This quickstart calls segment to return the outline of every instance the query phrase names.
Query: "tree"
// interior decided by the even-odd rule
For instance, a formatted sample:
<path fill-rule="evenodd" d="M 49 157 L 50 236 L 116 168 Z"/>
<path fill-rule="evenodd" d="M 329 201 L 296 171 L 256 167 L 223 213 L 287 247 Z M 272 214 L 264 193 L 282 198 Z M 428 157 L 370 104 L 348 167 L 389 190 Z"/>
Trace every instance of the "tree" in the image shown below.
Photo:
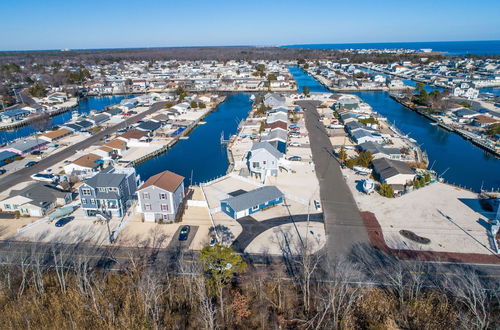
<path fill-rule="evenodd" d="M 310 92 L 309 88 L 308 86 L 304 86 L 303 89 L 303 93 L 306 97 L 309 96 Z"/>
<path fill-rule="evenodd" d="M 267 79 L 269 81 L 273 81 L 277 80 L 277 75 L 273 73 L 269 73 L 271 74 L 268 74 Z"/>
<path fill-rule="evenodd" d="M 197 102 L 193 100 L 193 101 L 190 102 L 190 107 L 193 108 L 198 108 L 198 104 Z"/>
<path fill-rule="evenodd" d="M 257 71 L 260 71 L 258 72 L 263 73 L 265 70 L 265 65 L 263 64 L 257 64 L 259 65 L 255 65 L 257 66 L 255 67 Z"/>
<path fill-rule="evenodd" d="M 384 183 L 380 185 L 378 190 L 380 195 L 384 196 L 385 197 L 390 198 L 394 197 L 394 193 L 393 188 L 389 185 Z"/>
<path fill-rule="evenodd" d="M 487 131 L 487 135 L 492 136 L 497 135 L 495 134 L 500 134 L 500 123 L 495 123 L 490 126 Z"/>
<path fill-rule="evenodd" d="M 223 290 L 229 284 L 236 274 L 244 272 L 247 266 L 240 255 L 230 248 L 216 243 L 214 246 L 207 246 L 202 249 L 200 253 L 199 259 L 203 264 L 203 269 L 209 285 L 213 292 L 218 292 L 220 307 L 222 318 L 224 318 L 224 309 Z"/>
<path fill-rule="evenodd" d="M 346 161 L 348 156 L 345 148 L 342 146 L 340 150 L 339 149 L 338 157 L 341 161 L 343 163 Z"/>
<path fill-rule="evenodd" d="M 203 109 L 207 108 L 206 107 L 205 103 L 201 102 L 198 102 L 198 108 Z"/>
<path fill-rule="evenodd" d="M 36 82 L 35 84 L 28 89 L 29 94 L 34 97 L 44 97 L 47 95 L 46 90 L 46 88 L 42 82 Z"/>
<path fill-rule="evenodd" d="M 373 159 L 373 157 L 371 153 L 367 151 L 363 152 L 361 152 L 356 159 L 357 165 L 364 167 L 368 167 L 370 166 Z"/>

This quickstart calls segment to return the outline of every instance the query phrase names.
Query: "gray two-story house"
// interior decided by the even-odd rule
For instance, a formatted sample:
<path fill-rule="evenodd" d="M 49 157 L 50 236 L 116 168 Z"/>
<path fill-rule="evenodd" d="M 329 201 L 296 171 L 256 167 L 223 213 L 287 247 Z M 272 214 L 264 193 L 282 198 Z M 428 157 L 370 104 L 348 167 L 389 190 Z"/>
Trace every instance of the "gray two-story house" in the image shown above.
<path fill-rule="evenodd" d="M 150 177 L 137 191 L 139 208 L 143 216 L 143 220 L 149 222 L 170 222 L 175 221 L 180 206 L 185 196 L 184 185 L 184 177 L 169 171 L 165 171 Z"/>
<path fill-rule="evenodd" d="M 81 201 L 81 205 L 85 215 L 89 217 L 94 217 L 99 213 L 103 213 L 111 217 L 123 217 L 126 211 L 131 205 L 137 189 L 139 180 L 134 168 L 122 168 L 118 169 L 112 168 L 107 168 L 94 176 L 86 180 L 78 189 Z"/>

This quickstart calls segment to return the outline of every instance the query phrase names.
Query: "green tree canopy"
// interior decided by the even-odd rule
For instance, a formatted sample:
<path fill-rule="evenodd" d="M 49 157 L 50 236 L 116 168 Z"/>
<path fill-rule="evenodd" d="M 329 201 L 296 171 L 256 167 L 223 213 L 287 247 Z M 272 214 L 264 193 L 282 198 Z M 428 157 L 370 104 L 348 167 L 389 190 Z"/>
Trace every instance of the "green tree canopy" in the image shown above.
<path fill-rule="evenodd" d="M 215 289 L 223 287 L 229 284 L 236 274 L 244 272 L 247 266 L 240 255 L 230 248 L 219 244 L 212 246 L 207 246 L 202 249 L 200 254 L 199 259 L 203 264 L 204 272 L 207 278 L 214 288 Z"/>

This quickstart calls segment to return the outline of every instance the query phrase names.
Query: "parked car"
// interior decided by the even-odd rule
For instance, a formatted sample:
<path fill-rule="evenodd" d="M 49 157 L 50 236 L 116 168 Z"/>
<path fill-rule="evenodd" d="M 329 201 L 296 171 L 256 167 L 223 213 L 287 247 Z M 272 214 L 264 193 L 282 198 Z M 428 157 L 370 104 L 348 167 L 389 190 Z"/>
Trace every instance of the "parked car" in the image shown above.
<path fill-rule="evenodd" d="M 2 175 L 6 173 L 6 170 L 4 169 L 0 169 L 0 175 Z"/>
<path fill-rule="evenodd" d="M 179 241 L 186 241 L 188 237 L 190 230 L 190 226 L 188 225 L 186 225 L 182 227 L 180 232 L 179 235 Z"/>
<path fill-rule="evenodd" d="M 316 210 L 321 211 L 321 206 L 319 201 L 318 200 L 314 200 L 314 205 L 316 209 Z"/>
<path fill-rule="evenodd" d="M 288 158 L 288 160 L 293 161 L 300 161 L 303 159 L 299 156 L 292 156 Z"/>
<path fill-rule="evenodd" d="M 74 217 L 65 217 L 63 218 L 62 218 L 56 221 L 55 224 L 56 227 L 61 227 L 68 223 L 74 219 Z"/>
<path fill-rule="evenodd" d="M 300 147 L 301 145 L 301 143 L 296 141 L 292 142 L 290 142 L 289 145 L 293 147 Z"/>
<path fill-rule="evenodd" d="M 36 151 L 31 152 L 31 155 L 40 155 L 43 153 L 39 150 L 34 150 Z"/>
<path fill-rule="evenodd" d="M 39 163 L 36 161 L 30 161 L 24 165 L 26 166 L 24 167 L 31 167 Z"/>
<path fill-rule="evenodd" d="M 293 133 L 289 135 L 291 136 L 289 137 L 296 138 L 300 138 L 300 134 L 294 133 Z"/>

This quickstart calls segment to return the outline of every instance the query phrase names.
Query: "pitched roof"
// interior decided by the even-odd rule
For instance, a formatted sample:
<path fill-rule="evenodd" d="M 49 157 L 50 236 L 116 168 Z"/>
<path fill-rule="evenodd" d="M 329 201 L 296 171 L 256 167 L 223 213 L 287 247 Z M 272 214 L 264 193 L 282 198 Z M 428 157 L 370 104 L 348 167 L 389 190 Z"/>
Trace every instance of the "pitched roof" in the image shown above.
<path fill-rule="evenodd" d="M 136 129 L 132 129 L 119 136 L 127 139 L 139 139 L 143 137 L 147 134 L 147 132 Z"/>
<path fill-rule="evenodd" d="M 282 121 L 277 121 L 270 123 L 266 125 L 266 128 L 274 129 L 279 128 L 286 130 L 287 130 L 287 123 Z"/>
<path fill-rule="evenodd" d="M 372 161 L 373 166 L 376 172 L 384 179 L 392 177 L 399 174 L 414 174 L 414 171 L 405 163 L 401 161 L 392 160 L 385 158 L 380 158 Z"/>
<path fill-rule="evenodd" d="M 251 150 L 254 151 L 261 149 L 264 149 L 274 156 L 276 158 L 282 158 L 284 155 L 280 152 L 268 142 L 265 141 L 263 142 L 254 143 Z"/>
<path fill-rule="evenodd" d="M 228 198 L 221 201 L 226 203 L 236 212 L 242 211 L 279 198 L 283 196 L 283 194 L 277 187 L 273 186 L 263 186 L 251 191 L 241 194 L 237 196 Z"/>
<path fill-rule="evenodd" d="M 154 121 L 147 121 L 140 123 L 136 128 L 143 131 L 154 131 L 160 128 L 161 126 L 162 125 L 158 122 Z"/>
<path fill-rule="evenodd" d="M 82 156 L 74 161 L 73 160 L 73 164 L 83 167 L 91 168 L 95 168 L 99 166 L 100 165 L 96 162 L 101 159 L 101 157 L 97 155 L 91 153 L 86 155 Z"/>
<path fill-rule="evenodd" d="M 150 186 L 155 186 L 170 192 L 174 192 L 177 188 L 183 181 L 184 177 L 170 171 L 165 171 L 155 175 L 151 177 L 141 186 L 139 190 L 146 188 Z"/>
<path fill-rule="evenodd" d="M 120 186 L 121 182 L 126 178 L 126 174 L 108 173 L 101 172 L 86 180 L 85 181 L 86 184 L 90 186 L 95 188 L 100 187 L 116 187 Z"/>
<path fill-rule="evenodd" d="M 18 196 L 22 196 L 31 199 L 33 204 L 40 206 L 51 203 L 55 202 L 57 198 L 62 198 L 71 193 L 61 190 L 50 184 L 42 182 L 38 182 L 31 184 L 20 190 L 11 190 L 9 197 Z"/>
<path fill-rule="evenodd" d="M 114 139 L 104 144 L 104 146 L 106 146 L 115 149 L 125 149 L 126 147 L 126 142 L 122 140 L 118 139 Z"/>
<path fill-rule="evenodd" d="M 60 129 L 44 133 L 44 134 L 41 135 L 51 139 L 56 139 L 64 136 L 70 133 L 71 133 L 71 131 L 67 129 L 62 128 Z"/>

